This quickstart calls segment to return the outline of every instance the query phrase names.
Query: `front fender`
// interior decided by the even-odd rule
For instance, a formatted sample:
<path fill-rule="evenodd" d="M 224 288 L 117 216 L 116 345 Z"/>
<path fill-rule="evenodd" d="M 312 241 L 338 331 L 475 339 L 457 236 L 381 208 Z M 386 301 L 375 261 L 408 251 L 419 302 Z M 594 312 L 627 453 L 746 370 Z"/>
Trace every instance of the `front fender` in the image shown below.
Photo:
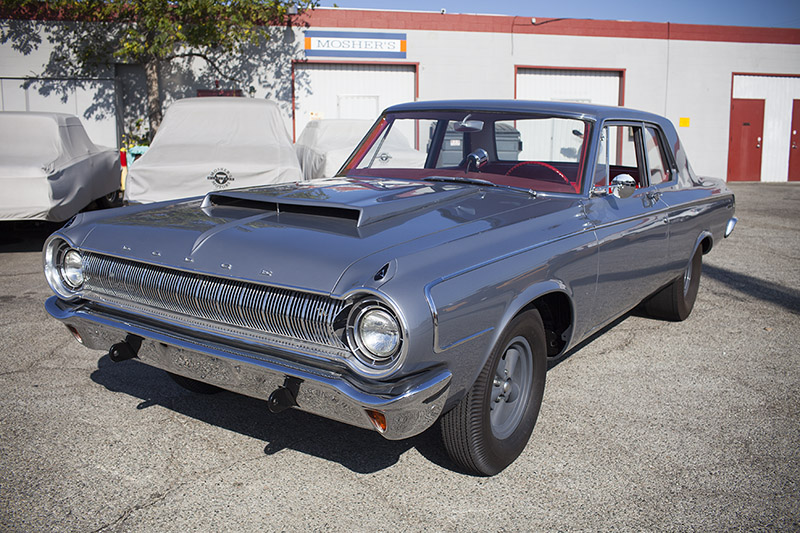
<path fill-rule="evenodd" d="M 508 324 L 517 314 L 532 302 L 543 296 L 556 292 L 566 295 L 570 303 L 572 316 L 574 316 L 574 301 L 570 287 L 562 281 L 553 279 L 538 280 L 522 288 L 508 282 L 472 292 L 464 297 L 462 288 L 476 282 L 467 275 L 446 281 L 438 280 L 426 286 L 425 293 L 433 317 L 434 351 L 447 362 L 453 374 L 450 401 L 455 402 L 471 387 L 489 358 L 493 348 Z"/>
<path fill-rule="evenodd" d="M 492 348 L 509 322 L 526 306 L 541 296 L 556 292 L 563 294 L 570 303 L 571 323 L 569 345 L 580 335 L 590 314 L 578 304 L 588 305 L 592 302 L 596 288 L 597 270 L 597 250 L 594 233 L 589 230 L 566 237 L 540 243 L 434 280 L 425 286 L 425 297 L 433 319 L 433 351 L 453 372 L 452 393 L 456 398 L 472 385 L 491 354 Z"/>

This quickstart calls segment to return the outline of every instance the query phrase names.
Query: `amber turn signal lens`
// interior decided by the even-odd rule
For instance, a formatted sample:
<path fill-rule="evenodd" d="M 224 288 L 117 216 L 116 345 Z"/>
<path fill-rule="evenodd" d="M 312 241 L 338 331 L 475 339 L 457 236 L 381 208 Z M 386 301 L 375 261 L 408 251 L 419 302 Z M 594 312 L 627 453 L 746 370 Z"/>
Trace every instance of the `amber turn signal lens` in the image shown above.
<path fill-rule="evenodd" d="M 79 343 L 83 344 L 83 340 L 80 334 L 76 328 L 72 326 L 68 325 L 67 324 L 67 328 L 73 336 Z"/>
<path fill-rule="evenodd" d="M 386 419 L 384 414 L 378 411 L 370 410 L 366 410 L 367 413 L 376 429 L 381 433 L 385 432 L 387 428 Z"/>

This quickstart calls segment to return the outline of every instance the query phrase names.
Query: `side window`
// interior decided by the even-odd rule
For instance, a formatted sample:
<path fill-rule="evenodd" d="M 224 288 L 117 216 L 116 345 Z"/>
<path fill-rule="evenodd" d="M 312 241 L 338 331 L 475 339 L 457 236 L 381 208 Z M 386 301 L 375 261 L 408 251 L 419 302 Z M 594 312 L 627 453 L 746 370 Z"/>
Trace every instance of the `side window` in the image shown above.
<path fill-rule="evenodd" d="M 670 166 L 664 156 L 664 152 L 661 139 L 662 139 L 654 127 L 646 127 L 644 131 L 645 135 L 645 143 L 649 168 L 649 176 L 650 184 L 654 185 L 670 181 L 671 177 Z"/>
<path fill-rule="evenodd" d="M 642 176 L 640 169 L 646 168 L 642 165 L 640 153 L 638 149 L 641 128 L 637 126 L 612 124 L 604 127 L 601 135 L 594 175 L 594 186 L 608 185 L 618 174 L 630 174 L 637 183 L 637 187 L 642 186 Z"/>

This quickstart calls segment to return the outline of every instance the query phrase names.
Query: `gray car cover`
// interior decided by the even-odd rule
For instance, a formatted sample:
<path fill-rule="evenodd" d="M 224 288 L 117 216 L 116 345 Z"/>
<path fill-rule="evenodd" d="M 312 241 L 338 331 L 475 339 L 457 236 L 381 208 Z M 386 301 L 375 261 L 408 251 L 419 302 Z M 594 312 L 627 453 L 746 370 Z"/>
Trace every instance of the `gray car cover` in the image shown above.
<path fill-rule="evenodd" d="M 198 196 L 214 191 L 258 185 L 302 180 L 302 173 L 280 111 L 276 104 L 270 101 L 231 97 L 191 98 L 175 102 L 168 109 L 149 150 L 129 167 L 125 195 L 129 202 L 144 203 Z"/>
<path fill-rule="evenodd" d="M 333 177 L 367 132 L 372 124 L 372 120 L 344 119 L 323 119 L 309 121 L 294 146 L 306 180 L 328 177 Z"/>
<path fill-rule="evenodd" d="M 95 200 L 120 189 L 120 174 L 119 153 L 116 149 L 96 146 L 88 137 L 78 117 L 69 114 L 34 112 L 0 112 L 0 184 L 4 192 L 0 195 L 0 220 L 36 220 L 65 221 Z"/>

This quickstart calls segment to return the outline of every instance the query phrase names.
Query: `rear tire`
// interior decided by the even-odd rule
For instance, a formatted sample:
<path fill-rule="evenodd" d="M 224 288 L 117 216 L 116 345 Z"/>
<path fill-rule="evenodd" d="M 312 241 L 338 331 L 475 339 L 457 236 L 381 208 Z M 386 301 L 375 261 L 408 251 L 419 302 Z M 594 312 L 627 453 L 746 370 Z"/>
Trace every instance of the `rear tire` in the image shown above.
<path fill-rule="evenodd" d="M 192 392 L 200 394 L 215 394 L 224 390 L 216 386 L 199 381 L 176 374 L 169 372 L 167 372 L 170 378 L 177 384 L 183 388 Z"/>
<path fill-rule="evenodd" d="M 495 346 L 490 357 L 475 383 L 456 407 L 441 417 L 441 428 L 444 445 L 452 460 L 467 472 L 488 476 L 502 471 L 522 453 L 531 435 L 540 409 L 544 390 L 547 364 L 545 332 L 540 315 L 535 309 L 514 317 Z"/>
<path fill-rule="evenodd" d="M 689 316 L 692 310 L 697 296 L 702 270 L 702 247 L 698 247 L 682 275 L 645 301 L 643 305 L 646 314 L 654 318 L 672 321 L 683 321 Z"/>

